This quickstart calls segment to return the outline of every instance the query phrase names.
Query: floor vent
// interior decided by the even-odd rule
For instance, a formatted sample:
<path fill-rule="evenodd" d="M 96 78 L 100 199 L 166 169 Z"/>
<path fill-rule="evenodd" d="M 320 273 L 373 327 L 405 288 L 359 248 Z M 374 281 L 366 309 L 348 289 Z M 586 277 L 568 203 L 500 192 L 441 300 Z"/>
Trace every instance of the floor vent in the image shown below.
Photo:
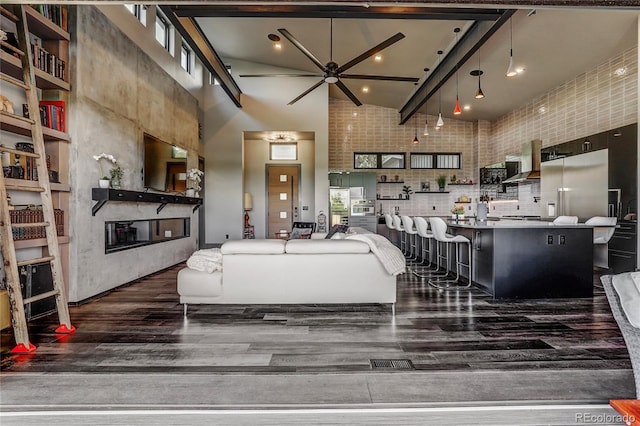
<path fill-rule="evenodd" d="M 370 361 L 372 369 L 382 369 L 405 370 L 414 370 L 415 368 L 411 361 L 407 359 L 372 359 Z"/>

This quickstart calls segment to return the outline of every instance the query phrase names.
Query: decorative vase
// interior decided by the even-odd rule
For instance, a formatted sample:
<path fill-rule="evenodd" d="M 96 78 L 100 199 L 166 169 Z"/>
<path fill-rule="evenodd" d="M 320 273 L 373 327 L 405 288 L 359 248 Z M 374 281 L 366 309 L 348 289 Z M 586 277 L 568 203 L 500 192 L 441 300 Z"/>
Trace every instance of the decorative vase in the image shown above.
<path fill-rule="evenodd" d="M 112 189 L 120 189 L 121 187 L 120 179 L 115 178 L 110 181 Z"/>
<path fill-rule="evenodd" d="M 99 188 L 109 188 L 110 184 L 110 180 L 106 179 L 100 179 L 99 182 Z"/>
<path fill-rule="evenodd" d="M 381 175 L 380 178 L 380 182 L 386 182 L 387 180 L 387 176 L 385 175 Z"/>
<path fill-rule="evenodd" d="M 195 194 L 195 190 L 193 189 L 187 189 L 185 193 L 185 196 L 188 197 L 194 197 Z"/>
<path fill-rule="evenodd" d="M 439 187 L 439 192 L 444 192 L 445 187 Z"/>

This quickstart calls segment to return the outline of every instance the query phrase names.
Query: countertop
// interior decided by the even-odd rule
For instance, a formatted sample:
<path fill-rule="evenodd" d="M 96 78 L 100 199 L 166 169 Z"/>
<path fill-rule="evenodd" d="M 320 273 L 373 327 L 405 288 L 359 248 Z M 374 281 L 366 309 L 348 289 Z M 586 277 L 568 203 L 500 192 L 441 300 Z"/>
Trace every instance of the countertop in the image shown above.
<path fill-rule="evenodd" d="M 515 228 L 519 229 L 526 228 L 552 228 L 556 229 L 561 228 L 594 228 L 592 226 L 581 223 L 570 225 L 556 225 L 551 222 L 530 220 L 507 220 L 503 219 L 499 220 L 490 220 L 483 222 L 476 221 L 475 219 L 456 221 L 450 218 L 447 222 L 448 226 L 456 228 L 481 229 L 502 229 Z"/>

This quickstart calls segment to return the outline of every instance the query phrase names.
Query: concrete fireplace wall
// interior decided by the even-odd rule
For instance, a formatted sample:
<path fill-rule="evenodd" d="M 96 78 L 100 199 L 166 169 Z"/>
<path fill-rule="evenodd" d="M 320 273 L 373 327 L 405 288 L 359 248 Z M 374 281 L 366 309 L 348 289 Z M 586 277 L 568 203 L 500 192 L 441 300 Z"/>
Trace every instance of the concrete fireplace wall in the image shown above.
<path fill-rule="evenodd" d="M 79 6 L 72 9 L 71 20 L 70 76 L 72 89 L 69 104 L 69 128 L 72 141 L 70 160 L 72 191 L 70 213 L 70 268 L 69 297 L 72 302 L 82 300 L 185 260 L 197 246 L 198 225 L 197 214 L 192 214 L 190 206 L 168 205 L 160 214 L 156 213 L 157 204 L 108 202 L 95 216 L 91 216 L 91 188 L 96 186 L 101 173 L 93 156 L 103 152 L 114 155 L 125 171 L 122 189 L 143 190 L 142 170 L 143 164 L 143 133 L 148 133 L 161 140 L 178 145 L 188 150 L 188 168 L 196 167 L 198 144 L 198 104 L 195 98 L 119 30 L 94 6 Z M 131 220 L 178 217 L 191 217 L 191 237 L 105 255 L 104 222 L 114 220 Z M 106 172 L 110 165 L 103 163 Z"/>

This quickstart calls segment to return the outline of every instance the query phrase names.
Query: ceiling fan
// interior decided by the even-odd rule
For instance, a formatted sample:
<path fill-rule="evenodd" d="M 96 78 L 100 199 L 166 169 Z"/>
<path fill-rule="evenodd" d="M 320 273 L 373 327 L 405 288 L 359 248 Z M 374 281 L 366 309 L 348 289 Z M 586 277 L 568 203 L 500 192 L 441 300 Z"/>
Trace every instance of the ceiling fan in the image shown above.
<path fill-rule="evenodd" d="M 352 102 L 358 106 L 363 105 L 358 99 L 346 86 L 341 80 L 342 79 L 380 80 L 389 81 L 412 82 L 417 82 L 420 78 L 373 75 L 351 74 L 345 74 L 344 72 L 361 62 L 374 55 L 404 38 L 404 34 L 399 32 L 381 43 L 370 49 L 341 66 L 333 61 L 332 24 L 331 19 L 330 61 L 323 65 L 312 53 L 308 50 L 289 32 L 283 28 L 277 30 L 286 38 L 319 68 L 324 74 L 264 74 L 240 75 L 240 77 L 321 77 L 322 79 L 293 100 L 288 103 L 290 106 L 317 88 L 324 83 L 335 84 Z"/>

